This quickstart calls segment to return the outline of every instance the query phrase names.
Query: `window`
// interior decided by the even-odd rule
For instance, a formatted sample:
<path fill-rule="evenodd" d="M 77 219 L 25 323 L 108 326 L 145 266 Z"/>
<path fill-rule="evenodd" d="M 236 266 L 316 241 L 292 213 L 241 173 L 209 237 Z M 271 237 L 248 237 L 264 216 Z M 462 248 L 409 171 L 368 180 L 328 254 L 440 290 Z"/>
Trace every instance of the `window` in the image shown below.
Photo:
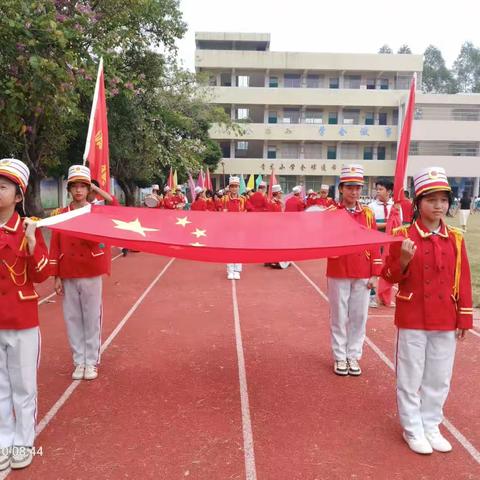
<path fill-rule="evenodd" d="M 344 80 L 345 84 L 345 88 L 356 89 L 360 89 L 361 77 L 360 75 L 346 75 Z"/>
<path fill-rule="evenodd" d="M 338 89 L 339 87 L 339 77 L 332 77 L 330 78 L 329 79 L 329 88 L 332 89 Z"/>
<path fill-rule="evenodd" d="M 249 87 L 249 76 L 243 75 L 239 75 L 241 76 L 237 76 L 237 86 L 240 87 Z"/>
<path fill-rule="evenodd" d="M 221 86 L 226 86 L 230 87 L 231 85 L 232 76 L 231 73 L 221 73 L 220 78 L 220 82 Z"/>
<path fill-rule="evenodd" d="M 388 117 L 386 112 L 380 112 L 379 115 L 379 125 L 387 125 L 387 119 Z"/>
<path fill-rule="evenodd" d="M 396 84 L 396 88 L 398 89 L 407 90 L 409 89 L 412 76 L 410 75 L 399 75 L 401 74 L 397 75 Z"/>
<path fill-rule="evenodd" d="M 209 80 L 208 82 L 209 86 L 216 86 L 216 75 L 211 75 L 209 76 Z"/>
<path fill-rule="evenodd" d="M 336 112 L 329 112 L 328 115 L 328 124 L 337 124 L 338 122 L 338 113 Z"/>
<path fill-rule="evenodd" d="M 364 149 L 363 159 L 366 160 L 373 160 L 373 147 L 371 146 L 365 146 Z"/>
<path fill-rule="evenodd" d="M 285 123 L 296 124 L 300 122 L 300 109 L 296 108 L 285 108 L 284 110 L 283 119 L 283 123 Z"/>
<path fill-rule="evenodd" d="M 318 159 L 322 158 L 322 144 L 320 143 L 305 143 L 304 148 L 304 157 L 307 159 Z"/>
<path fill-rule="evenodd" d="M 246 141 L 237 141 L 236 145 L 236 149 L 235 156 L 238 157 L 246 157 L 248 149 L 248 142 Z"/>
<path fill-rule="evenodd" d="M 392 124 L 394 125 L 398 125 L 398 117 L 399 113 L 398 109 L 394 109 L 392 113 Z"/>
<path fill-rule="evenodd" d="M 327 159 L 334 160 L 336 159 L 336 146 L 328 146 L 327 153 Z"/>
<path fill-rule="evenodd" d="M 268 116 L 268 123 L 271 124 L 276 124 L 278 121 L 277 112 L 275 111 L 269 111 Z"/>
<path fill-rule="evenodd" d="M 354 124 L 356 125 L 360 123 L 360 110 L 358 109 L 344 109 L 343 114 L 343 124 L 349 124 L 353 125 Z"/>
<path fill-rule="evenodd" d="M 384 90 L 388 90 L 389 88 L 389 79 L 387 78 L 381 78 L 380 81 L 380 89 Z"/>
<path fill-rule="evenodd" d="M 321 110 L 306 110 L 305 117 L 305 123 L 312 124 L 322 124 L 323 122 L 323 111 Z"/>
<path fill-rule="evenodd" d="M 341 158 L 343 159 L 354 160 L 359 158 L 359 144 L 353 143 L 343 143 L 341 147 Z"/>
<path fill-rule="evenodd" d="M 365 115 L 365 125 L 374 125 L 374 113 L 372 112 L 366 112 Z"/>
<path fill-rule="evenodd" d="M 269 87 L 272 88 L 278 88 L 278 77 L 276 76 L 270 76 L 269 79 Z"/>
<path fill-rule="evenodd" d="M 377 149 L 377 159 L 380 160 L 385 160 L 386 158 L 386 147 L 384 146 L 378 146 Z"/>
<path fill-rule="evenodd" d="M 301 85 L 301 75 L 299 74 L 285 74 L 284 77 L 284 87 L 287 88 L 299 88 Z"/>
<path fill-rule="evenodd" d="M 319 88 L 320 86 L 320 76 L 316 74 L 309 74 L 308 76 L 307 74 L 307 79 L 306 84 L 307 88 Z"/>
<path fill-rule="evenodd" d="M 287 159 L 298 159 L 299 157 L 299 144 L 295 143 L 286 143 L 282 144 L 282 158 Z"/>
<path fill-rule="evenodd" d="M 267 158 L 270 159 L 276 159 L 277 157 L 277 151 L 275 146 L 269 146 L 267 150 Z"/>
<path fill-rule="evenodd" d="M 376 82 L 375 78 L 367 78 L 366 83 L 366 88 L 369 89 L 375 89 L 376 87 Z"/>
<path fill-rule="evenodd" d="M 237 120 L 249 120 L 249 109 L 247 108 L 237 108 Z"/>

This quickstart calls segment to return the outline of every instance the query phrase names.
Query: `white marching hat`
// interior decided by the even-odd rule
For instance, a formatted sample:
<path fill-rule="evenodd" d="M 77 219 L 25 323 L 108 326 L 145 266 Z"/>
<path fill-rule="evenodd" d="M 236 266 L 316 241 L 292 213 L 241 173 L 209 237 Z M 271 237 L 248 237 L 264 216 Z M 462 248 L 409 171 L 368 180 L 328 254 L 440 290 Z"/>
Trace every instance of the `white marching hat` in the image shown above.
<path fill-rule="evenodd" d="M 153 189 L 151 190 L 160 190 L 160 188 L 158 184 L 153 184 L 151 188 Z"/>
<path fill-rule="evenodd" d="M 259 183 L 258 188 L 265 188 L 266 186 L 266 182 L 263 181 Z"/>
<path fill-rule="evenodd" d="M 5 158 L 0 160 L 0 175 L 4 176 L 16 184 L 19 185 L 23 193 L 26 191 L 28 183 L 29 177 L 30 172 L 28 167 L 21 161 L 13 158 Z"/>
<path fill-rule="evenodd" d="M 282 188 L 281 185 L 276 184 L 278 185 L 273 185 L 272 188 L 272 193 L 277 193 L 282 192 Z"/>
<path fill-rule="evenodd" d="M 302 189 L 301 186 L 296 186 L 294 187 L 293 187 L 292 191 L 294 194 L 301 193 Z"/>
<path fill-rule="evenodd" d="M 327 190 L 328 192 L 329 188 L 329 185 L 326 184 L 322 184 L 320 190 Z"/>
<path fill-rule="evenodd" d="M 196 186 L 194 192 L 195 190 L 195 193 L 196 195 L 204 191 L 204 189 L 202 187 L 198 186 Z"/>
<path fill-rule="evenodd" d="M 353 185 L 359 185 L 364 186 L 364 169 L 362 165 L 358 164 L 348 164 L 350 165 L 343 166 L 341 171 L 340 178 L 340 183 L 348 184 Z"/>
<path fill-rule="evenodd" d="M 168 192 L 172 190 L 171 189 L 168 185 L 166 186 L 165 186 L 163 190 L 164 192 Z"/>
<path fill-rule="evenodd" d="M 67 183 L 77 182 L 81 182 L 86 183 L 90 185 L 91 183 L 91 176 L 90 169 L 84 165 L 71 165 L 68 171 L 68 176 Z"/>
<path fill-rule="evenodd" d="M 439 191 L 451 191 L 451 188 L 449 184 L 445 169 L 441 167 L 429 167 L 422 170 L 415 175 L 414 177 L 415 197 L 428 192 Z"/>
<path fill-rule="evenodd" d="M 238 176 L 232 176 L 230 177 L 229 178 L 229 186 L 232 185 L 240 185 L 240 180 Z"/>
<path fill-rule="evenodd" d="M 309 189 L 307 193 L 309 195 L 317 193 L 316 192 L 315 193 L 313 189 Z"/>

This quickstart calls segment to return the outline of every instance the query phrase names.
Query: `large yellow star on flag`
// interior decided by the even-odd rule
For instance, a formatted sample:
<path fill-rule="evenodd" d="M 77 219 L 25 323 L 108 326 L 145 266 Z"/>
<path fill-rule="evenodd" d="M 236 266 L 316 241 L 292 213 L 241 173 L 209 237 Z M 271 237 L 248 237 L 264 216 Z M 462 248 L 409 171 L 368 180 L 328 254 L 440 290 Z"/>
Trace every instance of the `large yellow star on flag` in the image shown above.
<path fill-rule="evenodd" d="M 203 236 L 207 237 L 206 232 L 206 230 L 202 230 L 197 228 L 194 232 L 190 232 L 193 233 L 191 234 L 199 238 Z"/>
<path fill-rule="evenodd" d="M 181 218 L 177 218 L 177 221 L 176 225 L 180 225 L 184 227 L 186 227 L 186 225 L 191 223 L 192 222 L 188 221 L 188 217 L 185 217 Z"/>
<path fill-rule="evenodd" d="M 132 232 L 137 233 L 145 237 L 145 232 L 152 231 L 158 231 L 158 229 L 150 228 L 143 227 L 137 218 L 136 220 L 130 222 L 126 222 L 119 220 L 111 219 L 116 224 L 115 228 Z"/>

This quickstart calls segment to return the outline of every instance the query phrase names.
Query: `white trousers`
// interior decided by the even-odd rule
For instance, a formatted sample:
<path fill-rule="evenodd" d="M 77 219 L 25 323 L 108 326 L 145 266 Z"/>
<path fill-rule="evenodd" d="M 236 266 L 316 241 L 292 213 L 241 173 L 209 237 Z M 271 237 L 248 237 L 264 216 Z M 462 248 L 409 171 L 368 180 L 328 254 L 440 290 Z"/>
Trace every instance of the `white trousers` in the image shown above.
<path fill-rule="evenodd" d="M 455 331 L 430 331 L 399 328 L 398 332 L 396 362 L 397 384 L 397 400 L 400 422 L 407 434 L 414 436 L 421 436 L 426 432 L 436 432 L 443 419 L 443 406 L 448 395 L 453 368 L 456 345 Z"/>
<path fill-rule="evenodd" d="M 15 446 L 34 446 L 37 405 L 37 370 L 40 359 L 41 340 L 39 326 L 30 329 L 20 330 L 0 330 L 0 448 Z"/>
<path fill-rule="evenodd" d="M 468 219 L 470 214 L 470 210 L 469 209 L 467 210 L 460 210 L 459 213 L 459 217 L 460 225 L 466 227 L 467 225 Z"/>
<path fill-rule="evenodd" d="M 235 272 L 242 272 L 242 264 L 234 263 L 236 264 L 231 263 L 229 264 L 227 264 L 227 274 L 232 274 Z"/>
<path fill-rule="evenodd" d="M 64 290 L 63 310 L 69 341 L 73 356 L 73 361 L 75 365 L 96 365 L 100 363 L 101 330 L 102 324 L 102 276 L 68 279 L 62 279 Z"/>
<path fill-rule="evenodd" d="M 370 291 L 367 287 L 368 279 L 335 278 L 329 277 L 327 279 L 330 309 L 331 341 L 334 360 L 361 359 L 367 323 Z"/>

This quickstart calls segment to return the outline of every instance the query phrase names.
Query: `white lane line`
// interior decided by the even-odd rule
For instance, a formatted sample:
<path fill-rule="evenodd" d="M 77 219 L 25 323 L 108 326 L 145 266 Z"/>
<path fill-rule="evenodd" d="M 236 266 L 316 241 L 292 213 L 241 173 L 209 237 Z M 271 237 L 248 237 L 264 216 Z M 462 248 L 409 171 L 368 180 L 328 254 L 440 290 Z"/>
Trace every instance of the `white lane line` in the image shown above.
<path fill-rule="evenodd" d="M 446 418 L 444 418 L 443 423 L 445 427 L 465 449 L 479 465 L 480 463 L 480 453 L 466 437 Z M 394 365 L 375 343 L 366 336 L 365 341 L 367 344 L 379 357 L 394 373 L 395 371 Z M 328 302 L 328 298 L 312 280 L 294 263 L 293 264 L 302 275 L 324 299 Z"/>
<path fill-rule="evenodd" d="M 101 348 L 101 354 L 105 351 L 114 339 L 148 294 L 170 266 L 175 259 L 172 258 L 144 291 L 103 344 Z M 36 436 L 38 437 L 41 433 L 53 419 L 60 409 L 66 402 L 81 383 L 81 380 L 73 380 L 57 401 L 51 408 L 38 424 L 36 428 Z M 4 480 L 12 470 L 10 468 L 0 473 L 0 480 Z"/>
<path fill-rule="evenodd" d="M 56 295 L 56 293 L 54 292 L 52 293 L 46 297 L 40 300 L 38 303 L 39 306 L 46 302 L 48 302 L 48 300 Z M 112 262 L 123 255 L 121 252 L 120 254 L 119 254 L 112 258 Z"/>
<path fill-rule="evenodd" d="M 239 376 L 243 435 L 244 453 L 246 476 L 246 480 L 257 480 L 256 470 L 252 428 L 251 422 L 247 382 L 246 371 L 239 313 L 235 281 L 232 281 L 232 296 L 237 356 Z"/>

